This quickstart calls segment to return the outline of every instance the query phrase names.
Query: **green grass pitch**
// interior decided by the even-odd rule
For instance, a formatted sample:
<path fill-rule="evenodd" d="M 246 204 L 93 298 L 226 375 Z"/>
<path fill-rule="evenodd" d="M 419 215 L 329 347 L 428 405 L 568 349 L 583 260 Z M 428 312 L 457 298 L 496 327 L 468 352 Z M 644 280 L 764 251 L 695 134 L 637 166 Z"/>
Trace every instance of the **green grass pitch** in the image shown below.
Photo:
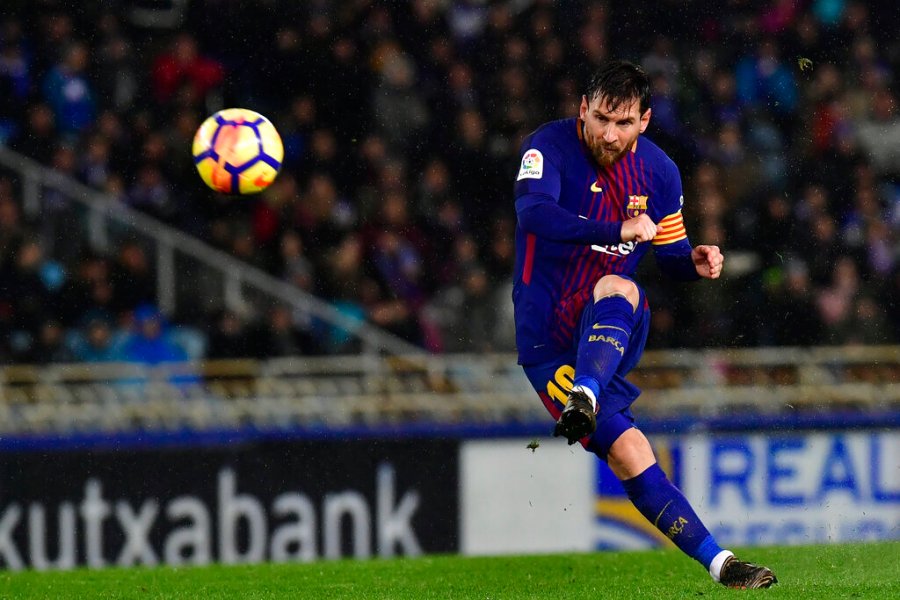
<path fill-rule="evenodd" d="M 408 559 L 353 561 L 326 561 L 304 564 L 274 564 L 193 568 L 142 568 L 89 571 L 0 573 L 0 598 L 30 599 L 125 598 L 145 599 L 182 598 L 200 600 L 294 598 L 329 599 L 544 599 L 593 599 L 736 598 L 738 593 L 771 598 L 833 599 L 900 598 L 900 542 L 745 549 L 739 556 L 772 567 L 781 582 L 770 590 L 733 591 L 714 584 L 700 566 L 673 550 L 587 554 L 474 558 L 443 556 Z"/>

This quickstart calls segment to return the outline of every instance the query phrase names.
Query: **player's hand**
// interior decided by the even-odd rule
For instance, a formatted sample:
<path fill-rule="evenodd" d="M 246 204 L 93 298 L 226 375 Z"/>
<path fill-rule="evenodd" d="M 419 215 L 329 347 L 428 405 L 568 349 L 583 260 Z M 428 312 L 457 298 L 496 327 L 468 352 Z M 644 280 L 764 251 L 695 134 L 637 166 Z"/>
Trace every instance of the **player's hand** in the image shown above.
<path fill-rule="evenodd" d="M 691 257 L 698 274 L 702 277 L 712 279 L 717 279 L 721 274 L 723 267 L 724 257 L 718 246 L 712 245 L 698 245 L 692 249 Z"/>
<path fill-rule="evenodd" d="M 645 213 L 623 222 L 621 230 L 621 238 L 623 242 L 635 241 L 640 243 L 652 240 L 656 236 L 658 227 L 648 215 Z"/>

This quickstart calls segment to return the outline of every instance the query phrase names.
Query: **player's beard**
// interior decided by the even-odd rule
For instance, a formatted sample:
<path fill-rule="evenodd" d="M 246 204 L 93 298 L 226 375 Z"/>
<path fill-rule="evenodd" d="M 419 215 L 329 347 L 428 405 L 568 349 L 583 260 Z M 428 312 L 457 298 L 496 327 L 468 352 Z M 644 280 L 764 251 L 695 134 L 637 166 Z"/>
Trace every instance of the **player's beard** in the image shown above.
<path fill-rule="evenodd" d="M 601 139 L 591 136 L 589 132 L 585 130 L 584 138 L 596 162 L 603 167 L 609 167 L 614 164 L 625 155 L 627 151 L 633 147 L 638 135 L 619 148 L 614 145 L 605 144 Z"/>
<path fill-rule="evenodd" d="M 592 153 L 596 161 L 600 166 L 607 167 L 611 166 L 624 156 L 630 146 L 630 144 L 621 149 L 617 149 L 614 147 L 607 146 L 601 143 L 593 146 L 592 149 Z"/>

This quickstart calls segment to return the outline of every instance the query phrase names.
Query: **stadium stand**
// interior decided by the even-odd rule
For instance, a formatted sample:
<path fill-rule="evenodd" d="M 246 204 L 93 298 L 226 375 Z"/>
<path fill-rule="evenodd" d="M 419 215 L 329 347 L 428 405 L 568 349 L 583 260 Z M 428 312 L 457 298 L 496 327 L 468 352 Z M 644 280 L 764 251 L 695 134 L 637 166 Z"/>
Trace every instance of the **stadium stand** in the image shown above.
<path fill-rule="evenodd" d="M 8 162 L 0 173 L 0 362 L 25 364 L 93 359 L 84 351 L 91 326 L 106 321 L 112 339 L 125 345 L 134 332 L 134 309 L 149 301 L 182 335 L 175 343 L 193 358 L 268 358 L 287 354 L 343 354 L 361 351 L 359 339 L 310 319 L 308 312 L 277 310 L 276 303 L 217 302 L 228 295 L 205 274 L 179 290 L 158 279 L 167 271 L 203 273 L 166 263 L 155 239 L 125 227 L 97 240 L 98 226 L 71 195 L 70 178 L 321 299 L 346 318 L 362 320 L 429 352 L 507 351 L 513 347 L 508 313 L 514 215 L 508 198 L 519 139 L 544 119 L 572 115 L 580 81 L 590 67 L 614 52 L 641 63 L 654 76 L 652 137 L 678 161 L 685 181 L 689 233 L 694 241 L 722 244 L 730 263 L 723 283 L 680 289 L 649 276 L 650 299 L 673 296 L 682 300 L 674 310 L 655 313 L 650 344 L 657 348 L 894 344 L 900 341 L 900 112 L 897 105 L 898 42 L 896 10 L 875 14 L 865 2 L 726 3 L 712 15 L 700 3 L 642 2 L 639 7 L 588 0 L 484 2 L 413 0 L 407 3 L 268 1 L 266 12 L 251 3 L 122 1 L 75 7 L 56 0 L 11 3 L 0 24 L 0 143 L 55 170 L 56 185 L 41 185 Z M 286 145 L 285 169 L 271 189 L 256 199 L 222 199 L 202 187 L 190 161 L 190 137 L 205 115 L 227 105 L 255 107 L 277 123 Z M 220 290 L 210 303 L 178 301 L 178 297 L 211 298 L 209 288 Z M 202 26 L 212 12 L 226 29 Z"/>

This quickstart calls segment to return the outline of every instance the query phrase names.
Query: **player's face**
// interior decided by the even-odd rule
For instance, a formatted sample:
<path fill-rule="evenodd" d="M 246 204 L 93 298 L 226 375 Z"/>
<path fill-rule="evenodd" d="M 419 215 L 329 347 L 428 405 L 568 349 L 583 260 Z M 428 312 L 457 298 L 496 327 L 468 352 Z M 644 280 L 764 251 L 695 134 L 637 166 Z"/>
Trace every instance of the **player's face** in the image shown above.
<path fill-rule="evenodd" d="M 632 149 L 639 134 L 645 130 L 649 121 L 651 112 L 649 108 L 642 115 L 637 97 L 630 102 L 622 102 L 612 111 L 604 97 L 595 98 L 590 101 L 583 95 L 580 110 L 580 118 L 585 122 L 584 131 L 585 141 L 598 164 L 602 166 L 610 166 Z"/>

